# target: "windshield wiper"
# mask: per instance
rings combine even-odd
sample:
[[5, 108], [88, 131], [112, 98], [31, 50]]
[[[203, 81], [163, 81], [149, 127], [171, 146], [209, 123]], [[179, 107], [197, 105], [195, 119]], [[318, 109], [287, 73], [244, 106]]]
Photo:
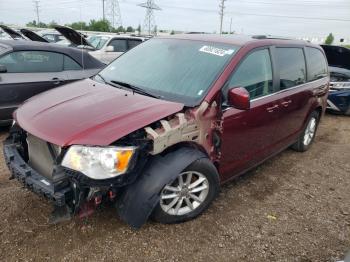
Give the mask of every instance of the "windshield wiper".
[[112, 80], [110, 82], [114, 84], [116, 84], [120, 86], [125, 87], [134, 91], [140, 94], [146, 95], [151, 97], [159, 99], [163, 97], [162, 96], [153, 94], [139, 87], [135, 86], [132, 85], [124, 82]]

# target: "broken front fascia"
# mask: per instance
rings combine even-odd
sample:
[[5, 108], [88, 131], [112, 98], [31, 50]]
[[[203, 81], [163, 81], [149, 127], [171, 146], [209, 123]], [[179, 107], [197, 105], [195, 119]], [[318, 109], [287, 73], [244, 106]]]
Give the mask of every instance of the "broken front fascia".
[[149, 154], [156, 155], [173, 145], [183, 142], [193, 142], [203, 147], [212, 161], [219, 161], [220, 157], [220, 152], [218, 149], [219, 141], [214, 141], [221, 136], [217, 136], [217, 133], [222, 133], [222, 128], [221, 121], [217, 121], [219, 112], [217, 104], [215, 100], [210, 106], [208, 102], [204, 101], [199, 107], [193, 109], [189, 109], [185, 112], [177, 113], [174, 117], [169, 120], [160, 120], [160, 127], [155, 129], [149, 126], [145, 128], [147, 134], [147, 138], [153, 141], [153, 149]]

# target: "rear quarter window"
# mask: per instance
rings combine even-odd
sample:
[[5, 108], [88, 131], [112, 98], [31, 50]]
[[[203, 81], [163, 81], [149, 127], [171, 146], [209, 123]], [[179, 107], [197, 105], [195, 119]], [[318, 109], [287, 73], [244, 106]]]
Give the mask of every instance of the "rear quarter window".
[[308, 81], [313, 81], [324, 77], [328, 75], [328, 64], [323, 54], [319, 49], [310, 47], [306, 47], [306, 53], [308, 72]]
[[80, 70], [83, 68], [80, 65], [71, 58], [65, 55], [64, 56], [64, 68], [65, 72], [67, 70]]
[[306, 67], [305, 62], [304, 53], [302, 48], [296, 48], [282, 47], [280, 48], [276, 48], [276, 52], [277, 64], [279, 70], [280, 82], [280, 89], [282, 90], [302, 84], [306, 82]]

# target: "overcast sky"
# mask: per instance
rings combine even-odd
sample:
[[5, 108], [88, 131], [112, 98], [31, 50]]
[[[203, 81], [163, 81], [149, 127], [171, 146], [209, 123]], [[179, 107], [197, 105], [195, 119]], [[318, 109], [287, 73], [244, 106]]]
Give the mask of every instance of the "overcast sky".
[[[224, 31], [229, 31], [230, 21], [232, 17], [232, 30], [246, 34], [268, 34], [299, 37], [304, 36], [324, 36], [331, 32], [340, 37], [350, 38], [350, 0], [231, 0], [227, 0], [224, 21]], [[214, 32], [219, 30], [219, 0], [155, 0], [156, 4], [161, 7], [162, 11], [155, 11], [155, 18], [159, 29]], [[100, 19], [102, 15], [102, 0], [40, 0], [40, 20], [47, 23], [53, 20], [60, 24], [70, 23], [79, 20], [88, 21], [92, 19]], [[0, 21], [6, 24], [14, 24], [23, 25], [36, 18], [33, 0], [0, 0]], [[147, 0], [119, 0], [123, 26], [136, 26], [144, 23], [145, 9], [136, 5]]]

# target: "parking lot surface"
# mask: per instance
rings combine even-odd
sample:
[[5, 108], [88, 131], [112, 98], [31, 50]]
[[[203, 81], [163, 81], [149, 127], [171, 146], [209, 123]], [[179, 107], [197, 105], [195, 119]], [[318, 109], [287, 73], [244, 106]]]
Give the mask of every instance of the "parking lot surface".
[[[0, 160], [0, 252], [2, 261], [45, 261], [49, 260], [62, 261], [154, 261], [335, 261], [341, 258], [350, 247], [350, 117], [326, 115], [321, 124], [314, 144], [308, 152], [302, 153], [287, 150], [245, 175], [223, 186], [221, 194], [205, 214], [194, 220], [183, 224], [171, 225], [163, 225], [149, 222], [139, 230], [135, 231], [119, 220], [113, 207], [107, 207], [98, 211], [86, 220], [76, 218], [71, 221], [57, 225], [48, 225], [48, 219], [52, 206], [34, 194], [22, 188], [18, 181], [8, 181], [9, 173], [4, 163], [1, 147]], [[3, 128], [0, 132], [0, 140], [5, 139], [7, 132]]]

